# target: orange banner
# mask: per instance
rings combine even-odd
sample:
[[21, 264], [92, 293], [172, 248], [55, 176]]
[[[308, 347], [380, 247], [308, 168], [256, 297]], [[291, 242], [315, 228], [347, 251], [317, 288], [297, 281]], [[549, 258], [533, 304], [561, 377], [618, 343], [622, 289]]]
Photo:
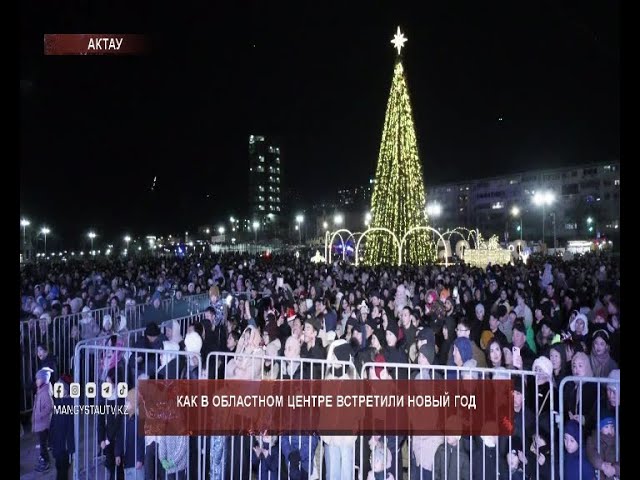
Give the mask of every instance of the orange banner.
[[267, 381], [218, 380], [141, 380], [139, 406], [141, 426], [146, 435], [256, 435], [266, 432], [270, 434], [316, 434], [457, 435], [511, 435], [513, 427], [512, 383], [507, 380], [415, 380], [411, 381], [311, 380]]

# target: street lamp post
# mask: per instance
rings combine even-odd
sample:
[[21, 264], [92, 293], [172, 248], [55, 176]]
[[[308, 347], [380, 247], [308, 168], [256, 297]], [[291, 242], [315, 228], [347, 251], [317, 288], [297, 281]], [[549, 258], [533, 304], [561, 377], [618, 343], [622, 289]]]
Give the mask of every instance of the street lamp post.
[[336, 226], [340, 226], [343, 222], [344, 218], [343, 219], [343, 215], [338, 213], [334, 215], [334, 223]]
[[[429, 204], [426, 206], [426, 211], [427, 215], [435, 219], [436, 218], [440, 216], [442, 212], [442, 207], [438, 202], [434, 202]], [[434, 227], [435, 225], [435, 220], [434, 222]]]
[[254, 240], [257, 244], [257, 238], [258, 230], [260, 223], [257, 221], [253, 221], [252, 226], [253, 226], [254, 234]]
[[90, 232], [89, 231], [88, 236], [90, 239], [91, 243], [91, 247], [92, 255], [95, 255], [94, 250], [94, 240], [96, 236], [97, 235], [93, 232]]
[[23, 243], [25, 246], [26, 249], [26, 227], [30, 225], [31, 222], [29, 220], [25, 219], [21, 219], [20, 224], [23, 229]]
[[553, 193], [549, 191], [543, 192], [537, 192], [533, 197], [533, 201], [535, 205], [542, 206], [542, 243], [545, 243], [545, 232], [546, 206], [550, 206], [554, 202], [555, 198]]
[[301, 244], [302, 243], [301, 238], [301, 226], [304, 220], [304, 219], [303, 215], [300, 214], [296, 216], [297, 229], [299, 233], [299, 244]]
[[47, 249], [47, 236], [50, 232], [50, 229], [46, 227], [41, 228], [41, 232], [44, 236], [44, 253], [46, 257]]
[[515, 217], [519, 217], [520, 219], [520, 228], [519, 226], [520, 234], [520, 239], [522, 242], [523, 236], [523, 222], [521, 214], [520, 216], [520, 211], [519, 207], [515, 206], [513, 206], [511, 212], [512, 216]]

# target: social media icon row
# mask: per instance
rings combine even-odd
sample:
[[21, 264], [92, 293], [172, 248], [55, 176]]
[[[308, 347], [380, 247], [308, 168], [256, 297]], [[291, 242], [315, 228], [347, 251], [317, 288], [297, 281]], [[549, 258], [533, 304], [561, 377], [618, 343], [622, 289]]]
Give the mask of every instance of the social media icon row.
[[[112, 384], [108, 382], [103, 382], [100, 391], [101, 398], [108, 399], [112, 397], [114, 393]], [[88, 398], [97, 398], [97, 384], [94, 382], [88, 382], [85, 386], [85, 396]], [[119, 398], [126, 398], [128, 393], [128, 385], [124, 382], [119, 382], [116, 388], [116, 396]], [[71, 383], [69, 389], [69, 396], [72, 398], [80, 398], [81, 394], [81, 388], [79, 383]], [[64, 395], [64, 384], [61, 382], [56, 382], [53, 387], [53, 396], [56, 398], [62, 398]]]

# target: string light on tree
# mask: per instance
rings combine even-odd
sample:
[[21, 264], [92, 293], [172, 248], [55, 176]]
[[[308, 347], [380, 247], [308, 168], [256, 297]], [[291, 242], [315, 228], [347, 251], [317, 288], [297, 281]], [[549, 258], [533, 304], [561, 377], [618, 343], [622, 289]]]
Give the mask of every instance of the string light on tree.
[[[372, 196], [370, 228], [386, 228], [399, 238], [414, 227], [428, 227], [428, 216], [425, 210], [425, 195], [422, 166], [418, 156], [418, 149], [409, 94], [400, 53], [407, 39], [399, 28], [391, 42], [398, 51], [391, 88], [388, 100]], [[364, 262], [369, 265], [394, 264], [398, 263], [398, 251], [392, 235], [382, 231], [374, 231], [367, 237]], [[403, 264], [422, 264], [435, 259], [435, 250], [431, 240], [431, 234], [425, 230], [418, 230], [408, 236], [402, 257]]]

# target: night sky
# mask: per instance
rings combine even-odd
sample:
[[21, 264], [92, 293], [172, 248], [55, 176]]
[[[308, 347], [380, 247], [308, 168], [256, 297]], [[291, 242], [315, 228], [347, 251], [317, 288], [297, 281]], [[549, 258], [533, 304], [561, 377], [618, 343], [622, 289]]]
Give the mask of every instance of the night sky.
[[[175, 233], [243, 213], [247, 202], [248, 134], [275, 135], [281, 139], [284, 188], [293, 189], [308, 205], [321, 198], [330, 198], [339, 188], [360, 185], [374, 174], [396, 52], [390, 42], [398, 24], [408, 39], [403, 52], [426, 184], [550, 167], [619, 159], [619, 2], [603, 1], [576, 9], [553, 2], [468, 2], [384, 2], [386, 7], [366, 5], [380, 2], [348, 2], [352, 6], [323, 7], [324, 3], [278, 6], [273, 2], [240, 2], [234, 8], [215, 1], [216, 7], [156, 6], [118, 7], [118, 2], [101, 7], [84, 3], [83, 9], [52, 5], [25, 6], [22, 12], [20, 214], [51, 227], [59, 242], [70, 247], [91, 228], [112, 241], [124, 234]], [[143, 57], [43, 57], [42, 33], [146, 33], [153, 42], [153, 54]], [[156, 191], [149, 191], [156, 175]]]

